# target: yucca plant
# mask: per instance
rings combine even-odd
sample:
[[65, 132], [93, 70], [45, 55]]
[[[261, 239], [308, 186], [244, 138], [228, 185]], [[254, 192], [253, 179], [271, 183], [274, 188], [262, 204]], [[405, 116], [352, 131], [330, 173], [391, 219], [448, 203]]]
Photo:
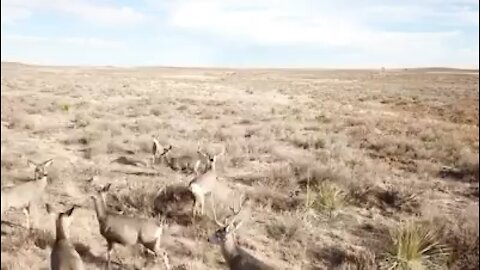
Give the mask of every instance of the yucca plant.
[[412, 270], [435, 269], [439, 269], [445, 262], [448, 257], [448, 248], [440, 242], [438, 235], [438, 230], [429, 224], [421, 223], [408, 222], [403, 226], [399, 227], [391, 232], [392, 246], [386, 255], [386, 259], [382, 266], [383, 269], [396, 270]]

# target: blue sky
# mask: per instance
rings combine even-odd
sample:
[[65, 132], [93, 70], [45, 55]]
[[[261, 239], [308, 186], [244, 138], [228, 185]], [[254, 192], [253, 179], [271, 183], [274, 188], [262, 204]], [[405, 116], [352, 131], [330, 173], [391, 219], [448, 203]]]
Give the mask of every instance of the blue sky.
[[324, 1], [316, 0], [90, 0], [1, 0], [1, 61], [16, 61], [39, 64], [140, 66], [145, 65], [243, 67], [310, 67], [359, 68], [439, 66], [478, 68], [479, 54], [479, 0], [404, 0], [400, 1], [370, 0], [355, 1], [339, 0]]

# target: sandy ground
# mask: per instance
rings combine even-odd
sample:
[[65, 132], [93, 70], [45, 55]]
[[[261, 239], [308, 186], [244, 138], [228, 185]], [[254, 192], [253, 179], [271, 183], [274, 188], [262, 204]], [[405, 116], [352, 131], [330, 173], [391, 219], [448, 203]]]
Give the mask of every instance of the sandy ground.
[[[33, 169], [27, 166], [27, 159], [42, 161], [53, 157], [54, 162], [49, 171], [51, 179], [43, 200], [61, 209], [77, 204], [69, 234], [89, 269], [104, 269], [106, 242], [101, 236], [90, 196], [97, 185], [112, 184], [108, 205], [129, 215], [160, 219], [154, 208], [153, 198], [160, 188], [186, 185], [193, 176], [158, 164], [154, 168], [111, 162], [120, 157], [149, 163], [153, 135], [165, 145], [172, 144], [177, 154], [194, 154], [198, 142], [211, 154], [226, 148], [226, 154], [218, 162], [219, 183], [215, 195], [219, 215], [225, 214], [235, 197], [244, 192], [249, 199], [245, 205], [243, 215], [244, 224], [237, 233], [238, 241], [245, 249], [280, 269], [354, 269], [360, 266], [374, 270], [388, 248], [388, 230], [400, 226], [407, 220], [439, 220], [450, 228], [459, 222], [477, 228], [477, 233], [465, 236], [478, 239], [478, 96], [478, 74], [416, 72], [412, 71], [244, 70], [154, 68], [123, 69], [107, 68], [41, 67], [2, 63], [1, 70], [1, 166], [2, 188], [18, 184], [33, 177]], [[39, 203], [35, 213], [37, 224], [30, 234], [23, 229], [24, 217], [21, 211], [10, 210], [2, 216], [1, 269], [48, 269], [50, 249], [55, 233], [53, 219], [47, 215], [43, 203]], [[219, 247], [210, 245], [205, 239], [216, 229], [207, 198], [206, 216], [193, 222], [188, 219], [168, 218], [162, 243], [175, 269], [227, 269]], [[155, 262], [142, 254], [139, 247], [117, 247], [114, 259], [119, 269], [162, 269], [161, 261]], [[339, 190], [338, 203], [334, 195], [331, 212], [322, 207], [322, 192], [326, 186]], [[183, 211], [189, 214], [191, 202], [186, 201]]]

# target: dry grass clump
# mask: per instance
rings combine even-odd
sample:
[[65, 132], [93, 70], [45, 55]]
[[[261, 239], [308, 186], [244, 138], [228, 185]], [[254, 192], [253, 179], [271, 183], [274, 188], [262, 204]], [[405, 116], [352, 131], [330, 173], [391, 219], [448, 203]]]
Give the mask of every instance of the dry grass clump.
[[345, 259], [340, 269], [351, 270], [371, 270], [379, 268], [376, 263], [376, 257], [374, 253], [370, 250], [362, 248], [354, 247], [350, 247], [352, 248], [347, 249]]
[[[20, 158], [21, 160], [21, 155], [19, 154], [14, 153], [10, 152], [4, 152], [2, 155], [1, 164], [1, 168], [6, 170], [10, 170], [16, 167], [18, 167], [23, 165], [26, 163], [21, 164]], [[4, 183], [3, 180], [2, 183]]]
[[290, 216], [283, 218], [279, 217], [272, 222], [266, 225], [266, 231], [269, 237], [277, 241], [288, 242], [295, 241], [299, 241], [302, 235], [301, 222], [299, 219], [292, 216]]
[[146, 216], [150, 216], [150, 217], [155, 215], [154, 207], [153, 203], [156, 197], [157, 193], [156, 189], [149, 188], [142, 186], [132, 188], [122, 189], [117, 193], [113, 193], [109, 194], [112, 200], [107, 200], [107, 202], [112, 209], [116, 209], [117, 211], [121, 211], [127, 214], [135, 213], [139, 213]]
[[361, 181], [363, 182], [354, 182], [350, 183], [347, 187], [347, 192], [348, 196], [347, 197], [349, 202], [360, 207], [372, 207], [375, 203], [374, 188], [373, 184]]
[[273, 211], [277, 212], [294, 211], [300, 207], [301, 207], [304, 202], [301, 198], [293, 196], [289, 196], [285, 194], [277, 192], [266, 187], [259, 186], [253, 191], [247, 192], [247, 196], [253, 200], [256, 203], [264, 207], [270, 208]]
[[15, 235], [11, 235], [7, 241], [4, 241], [7, 243], [2, 243], [1, 248], [2, 252], [6, 252], [10, 251], [13, 252], [17, 252], [29, 246], [35, 246], [41, 249], [44, 249], [48, 247], [53, 245], [55, 239], [49, 230], [37, 229], [33, 229], [29, 231], [23, 229], [15, 232]]
[[421, 207], [421, 201], [418, 195], [412, 189], [404, 187], [397, 187], [393, 186], [383, 187], [374, 186], [368, 183], [363, 182], [361, 183], [350, 183], [348, 186], [348, 201], [360, 207], [375, 207], [385, 211], [401, 211], [413, 214], [419, 212]]
[[336, 214], [336, 212], [344, 207], [345, 203], [345, 196], [344, 192], [335, 185], [328, 182], [326, 182], [321, 184], [321, 185], [310, 190], [308, 187], [307, 192], [305, 206], [308, 208], [312, 208], [320, 212], [324, 212], [328, 213], [328, 216], [331, 217]]
[[265, 179], [265, 184], [276, 190], [289, 190], [293, 188], [296, 184], [296, 179], [291, 167], [289, 163], [285, 162], [281, 162], [283, 163], [274, 164], [270, 167], [267, 173], [267, 177]]
[[74, 124], [76, 128], [84, 128], [88, 126], [89, 126], [92, 121], [92, 118], [85, 112], [80, 112], [76, 113], [73, 120], [72, 121]]
[[35, 119], [30, 115], [25, 113], [19, 112], [18, 113], [12, 116], [9, 122], [9, 128], [16, 129], [16, 128], [30, 130], [35, 130], [36, 126]]
[[328, 269], [359, 270], [369, 270], [378, 269], [376, 262], [376, 258], [374, 253], [369, 250], [362, 248], [351, 246], [347, 247], [343, 247], [340, 245], [333, 245], [327, 247], [321, 248], [318, 250], [310, 250], [310, 256], [315, 260], [322, 261], [326, 264]]
[[418, 198], [418, 197], [413, 191], [406, 188], [397, 188], [391, 186], [387, 188], [378, 188], [374, 191], [378, 202], [380, 203], [379, 207], [384, 210], [393, 209], [399, 211], [404, 211], [410, 213], [417, 213], [421, 207], [421, 203]]
[[291, 143], [297, 147], [308, 150], [309, 149], [320, 149], [325, 147], [326, 143], [324, 138], [316, 134], [315, 135], [311, 134], [312, 135], [306, 135], [302, 136], [298, 135], [293, 136], [288, 139]]
[[443, 240], [452, 250], [452, 255], [449, 261], [449, 269], [468, 270], [479, 269], [479, 231], [478, 216], [474, 219], [468, 217], [460, 218], [449, 224], [446, 228], [443, 235]]
[[389, 228], [381, 223], [378, 222], [374, 223], [367, 222], [360, 225], [354, 228], [352, 234], [360, 238], [360, 244], [366, 248], [370, 250], [376, 254], [380, 254], [386, 251], [390, 244], [391, 240]]
[[479, 156], [478, 152], [474, 153], [468, 149], [466, 149], [466, 148], [461, 151], [460, 156], [456, 163], [458, 169], [460, 173], [461, 174], [457, 176], [461, 176], [463, 180], [479, 182]]
[[156, 213], [167, 218], [167, 220], [172, 220], [178, 224], [189, 224], [190, 222], [191, 207], [192, 207], [194, 197], [185, 185], [178, 184], [168, 186], [159, 192], [153, 201], [155, 214]]
[[434, 227], [433, 224], [413, 222], [410, 221], [403, 225], [396, 228], [391, 231], [391, 245], [385, 256], [385, 260], [380, 264], [387, 269], [430, 269], [444, 266], [448, 260], [449, 254], [449, 250], [446, 245], [442, 244], [439, 229]]
[[326, 165], [317, 163], [313, 161], [309, 162], [303, 161], [299, 162], [297, 161], [293, 166], [294, 175], [298, 181], [298, 183], [303, 190], [306, 190], [308, 184], [311, 188], [318, 188], [322, 183], [327, 181], [337, 183], [346, 183], [349, 176], [346, 173], [345, 169], [342, 165], [336, 164], [330, 164]]

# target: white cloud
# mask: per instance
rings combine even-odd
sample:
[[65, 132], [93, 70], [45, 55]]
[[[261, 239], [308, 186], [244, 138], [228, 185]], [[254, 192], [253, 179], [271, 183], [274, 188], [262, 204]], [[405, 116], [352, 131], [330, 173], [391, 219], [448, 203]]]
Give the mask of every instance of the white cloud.
[[[366, 0], [359, 1], [347, 0], [326, 1], [306, 0], [179, 0], [170, 1], [150, 0], [135, 1], [128, 5], [110, 0], [2, 0], [2, 26], [27, 19], [30, 25], [36, 23], [36, 14], [61, 15], [56, 17], [59, 34], [68, 37], [46, 37], [28, 27], [22, 28], [12, 25], [4, 28], [17, 35], [2, 35], [2, 45], [7, 44], [8, 50], [4, 50], [11, 58], [40, 60], [44, 62], [66, 63], [129, 64], [202, 65], [285, 66], [387, 66], [423, 66], [427, 65], [478, 66], [478, 40], [471, 33], [478, 30], [478, 0], [406, 0], [400, 1]], [[81, 32], [88, 36], [116, 36], [117, 40], [82, 37], [70, 37], [69, 29], [61, 27], [61, 23], [72, 18], [80, 19], [86, 22]], [[93, 29], [89, 22], [122, 27]], [[92, 28], [96, 34], [88, 34]], [[146, 20], [150, 23], [137, 25]], [[148, 14], [139, 11], [148, 10]]]
[[145, 15], [131, 7], [125, 6], [120, 6], [111, 4], [94, 2], [90, 0], [18, 0], [1, 0], [2, 18], [2, 23], [12, 23], [19, 20], [24, 19], [37, 12], [46, 11], [50, 11], [59, 12], [76, 16], [86, 21], [104, 24], [110, 24], [114, 25], [121, 24], [132, 24], [140, 22], [145, 19]]
[[4, 24], [12, 24], [16, 21], [24, 19], [30, 17], [31, 13], [29, 10], [23, 8], [12, 6], [6, 6], [4, 7], [2, 2], [1, 13], [1, 23]]
[[[394, 52], [429, 48], [433, 50], [441, 50], [446, 42], [457, 37], [459, 33], [452, 30], [437, 32], [432, 31], [402, 32], [387, 31], [372, 26], [373, 22], [378, 26], [382, 26], [381, 22], [388, 22], [396, 19], [406, 22], [428, 18], [438, 20], [445, 19], [459, 23], [469, 23], [478, 17], [478, 10], [471, 10], [459, 8], [448, 7], [438, 10], [430, 5], [415, 5], [415, 1], [404, 1], [402, 5], [396, 4], [386, 6], [384, 1], [368, 1], [359, 3], [354, 1], [324, 2], [317, 2], [305, 0], [291, 1], [275, 1], [231, 0], [223, 1], [207, 0], [203, 1], [185, 0], [170, 3], [167, 7], [169, 11], [168, 23], [173, 27], [198, 32], [202, 32], [221, 39], [236, 43], [266, 46], [308, 46], [341, 47]], [[464, 21], [456, 20], [462, 17]], [[418, 27], [423, 27], [419, 22]], [[449, 13], [454, 9], [455, 13]]]

